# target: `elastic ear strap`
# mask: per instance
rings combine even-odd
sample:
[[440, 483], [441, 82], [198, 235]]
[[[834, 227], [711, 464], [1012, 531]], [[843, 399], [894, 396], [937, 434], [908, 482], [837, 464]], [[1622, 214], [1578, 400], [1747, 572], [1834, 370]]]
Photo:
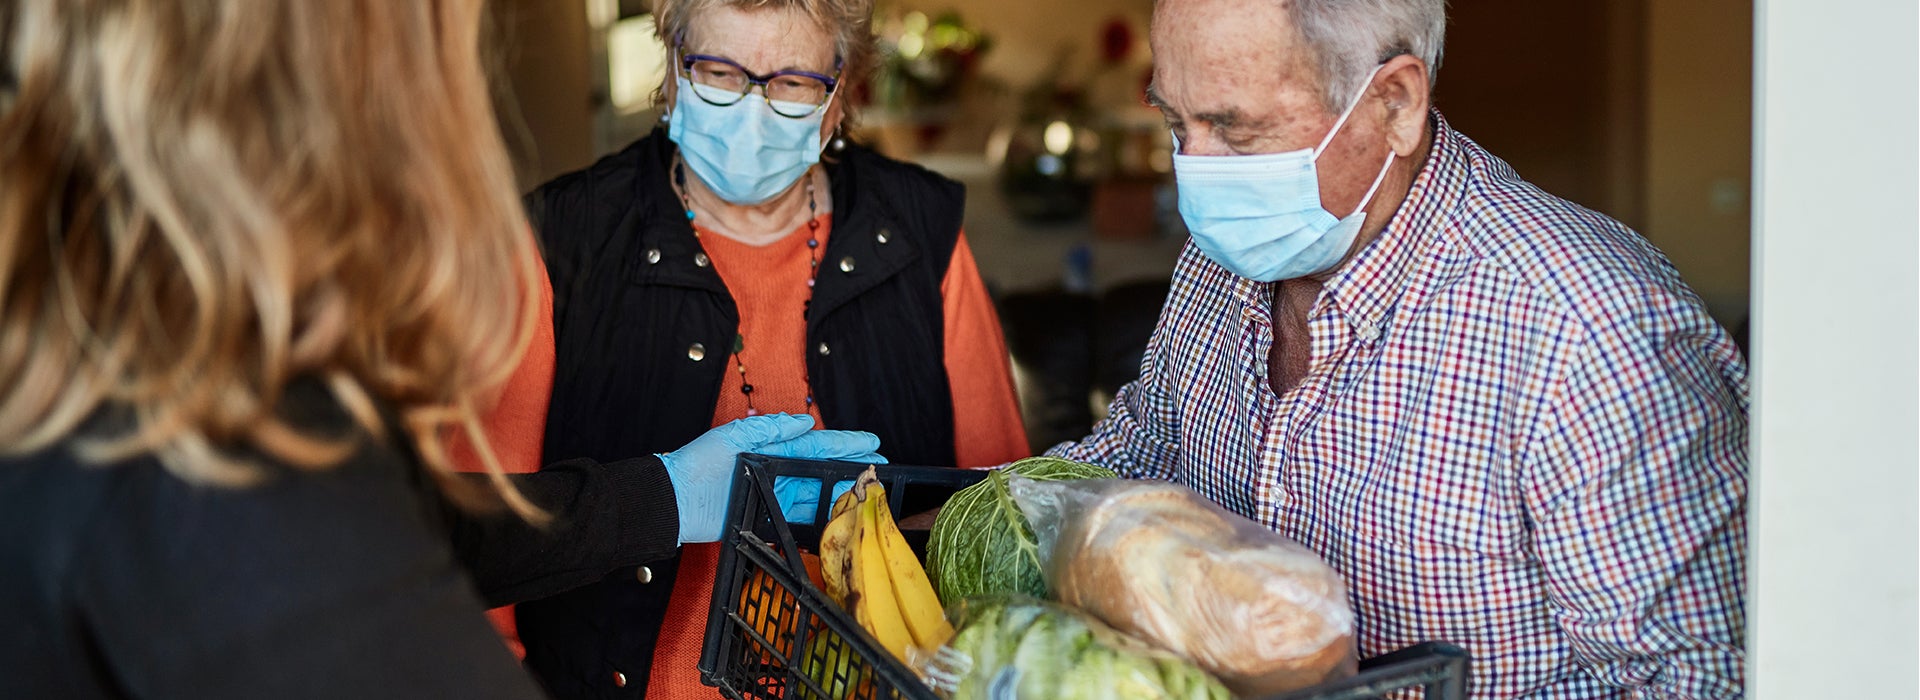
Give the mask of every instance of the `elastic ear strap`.
[[1383, 182], [1384, 178], [1397, 155], [1390, 149], [1388, 156], [1380, 171], [1356, 208], [1355, 213], [1359, 213], [1364, 210]]
[[1358, 91], [1351, 99], [1348, 106], [1338, 119], [1333, 127], [1314, 150], [1313, 154], [1316, 159], [1324, 150], [1350, 117], [1371, 85], [1373, 79], [1384, 67], [1384, 63], [1375, 67], [1362, 83]]
[[[836, 125], [834, 130], [825, 134], [821, 141], [820, 153], [824, 153], [830, 143], [834, 140], [835, 136], [840, 130], [840, 125]], [[832, 104], [837, 98], [839, 90], [837, 84], [835, 89], [830, 92], [828, 101], [819, 107], [819, 111], [822, 115], [824, 120], [824, 113], [829, 110]]]

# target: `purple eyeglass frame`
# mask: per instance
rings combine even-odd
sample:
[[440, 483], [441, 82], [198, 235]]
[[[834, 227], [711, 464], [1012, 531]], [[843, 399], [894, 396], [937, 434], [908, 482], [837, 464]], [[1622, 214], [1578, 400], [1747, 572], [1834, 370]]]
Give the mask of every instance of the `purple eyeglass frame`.
[[[825, 83], [829, 96], [837, 90], [838, 78], [808, 71], [796, 70], [780, 70], [764, 75], [756, 74], [734, 61], [725, 57], [702, 54], [690, 54], [680, 53], [680, 70], [690, 77], [691, 66], [700, 61], [709, 61], [724, 64], [739, 70], [747, 78], [750, 92], [753, 86], [759, 86], [764, 97], [770, 80], [789, 75], [811, 78]], [[840, 69], [840, 61], [836, 58], [836, 76]]]

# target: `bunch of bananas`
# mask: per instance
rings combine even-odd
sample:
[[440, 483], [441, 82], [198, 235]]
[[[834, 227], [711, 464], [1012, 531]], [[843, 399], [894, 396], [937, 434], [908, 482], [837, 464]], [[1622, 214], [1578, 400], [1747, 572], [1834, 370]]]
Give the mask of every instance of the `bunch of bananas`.
[[822, 575], [827, 593], [846, 610], [893, 655], [906, 663], [908, 649], [935, 650], [952, 638], [953, 630], [918, 558], [901, 535], [876, 472], [871, 466], [855, 483], [853, 488], [836, 500], [830, 512], [830, 521], [822, 531], [820, 551]]

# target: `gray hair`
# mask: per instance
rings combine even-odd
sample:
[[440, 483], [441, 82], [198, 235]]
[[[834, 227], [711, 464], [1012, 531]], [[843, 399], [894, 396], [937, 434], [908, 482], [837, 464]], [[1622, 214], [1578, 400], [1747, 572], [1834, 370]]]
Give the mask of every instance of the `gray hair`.
[[1430, 82], [1436, 78], [1443, 52], [1445, 25], [1445, 0], [1283, 0], [1295, 31], [1310, 54], [1322, 91], [1322, 101], [1330, 112], [1343, 112], [1374, 68], [1394, 56], [1408, 54], [1426, 63]]
[[[828, 31], [835, 41], [835, 55], [840, 64], [839, 91], [862, 84], [875, 66], [877, 49], [870, 23], [873, 10], [873, 0], [654, 0], [652, 7], [655, 18], [657, 38], [668, 47], [676, 47], [684, 37], [694, 16], [717, 7], [731, 7], [746, 10], [774, 9], [779, 10], [797, 10]], [[856, 100], [843, 97], [837, 100], [843, 116], [842, 127], [849, 130], [858, 123], [859, 107]], [[665, 86], [673, 82], [679, 68], [672, 65], [654, 95], [656, 103], [664, 103]]]

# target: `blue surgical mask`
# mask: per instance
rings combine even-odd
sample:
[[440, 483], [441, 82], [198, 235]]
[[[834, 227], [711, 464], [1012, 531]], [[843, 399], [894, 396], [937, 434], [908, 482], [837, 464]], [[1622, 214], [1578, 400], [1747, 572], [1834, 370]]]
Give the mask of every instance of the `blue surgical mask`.
[[1383, 180], [1395, 156], [1392, 151], [1354, 213], [1340, 219], [1323, 208], [1315, 162], [1357, 106], [1373, 77], [1371, 73], [1349, 106], [1316, 148], [1280, 153], [1243, 156], [1181, 156], [1176, 135], [1174, 162], [1179, 209], [1195, 244], [1209, 258], [1238, 275], [1260, 282], [1273, 282], [1316, 274], [1332, 268], [1346, 256], [1365, 219], [1365, 208]]
[[[791, 118], [775, 114], [761, 94], [749, 94], [730, 106], [715, 106], [694, 95], [691, 84], [684, 76], [676, 76], [677, 91], [669, 122], [668, 137], [678, 145], [682, 158], [706, 187], [727, 202], [746, 206], [764, 203], [792, 186], [818, 160], [822, 150], [821, 125], [833, 97], [807, 117]], [[801, 112], [808, 107], [794, 104], [787, 112]]]

